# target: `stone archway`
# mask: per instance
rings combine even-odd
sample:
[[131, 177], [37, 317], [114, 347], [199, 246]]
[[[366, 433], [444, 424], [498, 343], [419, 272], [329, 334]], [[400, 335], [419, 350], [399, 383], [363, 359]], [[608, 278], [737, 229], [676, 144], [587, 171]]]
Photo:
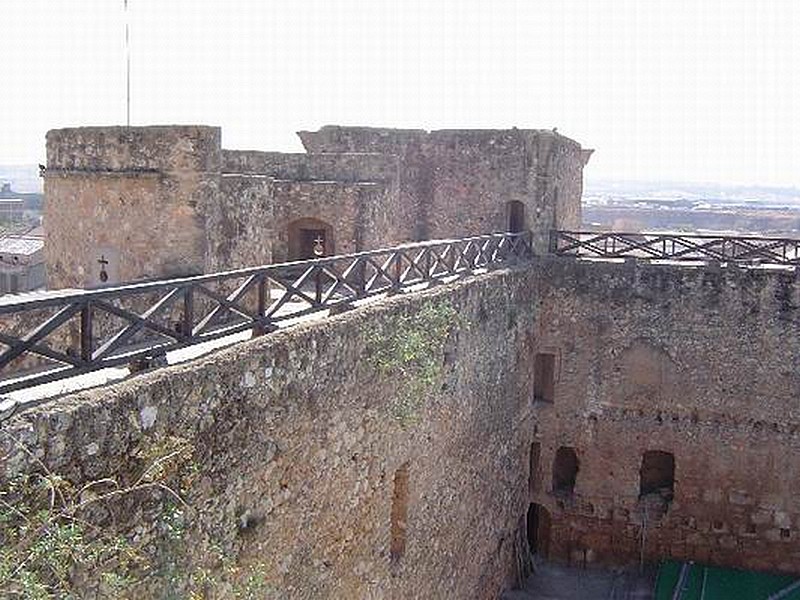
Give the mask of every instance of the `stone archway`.
[[532, 554], [538, 555], [544, 558], [548, 557], [549, 551], [551, 520], [550, 515], [546, 508], [539, 504], [531, 503], [528, 509], [526, 519], [526, 531], [528, 546]]
[[573, 494], [579, 469], [579, 460], [574, 448], [563, 446], [557, 449], [553, 464], [553, 475], [552, 490], [554, 495], [562, 497], [568, 497]]
[[[303, 260], [317, 258], [321, 256], [329, 256], [335, 254], [335, 244], [333, 228], [329, 223], [315, 218], [301, 218], [290, 223], [288, 227], [288, 260]], [[321, 254], [316, 253], [321, 250]]]

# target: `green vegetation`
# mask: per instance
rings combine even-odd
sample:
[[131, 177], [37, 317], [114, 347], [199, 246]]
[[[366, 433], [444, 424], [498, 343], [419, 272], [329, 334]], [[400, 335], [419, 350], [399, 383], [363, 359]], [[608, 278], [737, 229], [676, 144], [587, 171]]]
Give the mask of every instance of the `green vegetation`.
[[170, 438], [156, 446], [149, 447], [141, 456], [148, 460], [139, 477], [132, 484], [124, 485], [112, 478], [102, 478], [78, 487], [65, 478], [53, 473], [31, 455], [39, 466], [39, 473], [21, 475], [7, 481], [0, 491], [0, 596], [7, 598], [45, 599], [82, 597], [87, 594], [102, 598], [124, 598], [136, 583], [142, 580], [154, 559], [141, 544], [113, 531], [114, 513], [124, 511], [132, 499], [140, 502], [158, 500], [164, 506], [159, 527], [170, 535], [182, 535], [175, 528], [187, 508], [181, 494], [191, 482], [193, 471], [190, 459], [193, 453], [191, 445], [180, 439]]
[[400, 390], [392, 405], [392, 415], [404, 427], [413, 424], [426, 395], [433, 389], [439, 380], [442, 372], [444, 348], [449, 335], [460, 323], [459, 315], [447, 301], [429, 301], [414, 315], [400, 315], [391, 317], [380, 332], [371, 333], [368, 342], [368, 355], [371, 364], [382, 373], [396, 378], [400, 386]]
[[[193, 511], [184, 500], [199, 473], [192, 444], [180, 438], [166, 438], [143, 446], [131, 456], [141, 467], [139, 476], [128, 486], [113, 478], [102, 478], [78, 487], [67, 479], [51, 472], [42, 462], [29, 455], [38, 467], [38, 473], [22, 475], [4, 483], [0, 490], [0, 597], [37, 600], [91, 598], [123, 599], [145, 597], [145, 590], [157, 590], [157, 597], [178, 600], [207, 600], [225, 597], [240, 600], [260, 600], [278, 597], [276, 589], [268, 580], [264, 565], [239, 566], [235, 558], [213, 543], [204, 544], [202, 552], [186, 537]], [[151, 514], [134, 533], [127, 520], [131, 514]], [[17, 446], [27, 452], [22, 444], [15, 441]]]

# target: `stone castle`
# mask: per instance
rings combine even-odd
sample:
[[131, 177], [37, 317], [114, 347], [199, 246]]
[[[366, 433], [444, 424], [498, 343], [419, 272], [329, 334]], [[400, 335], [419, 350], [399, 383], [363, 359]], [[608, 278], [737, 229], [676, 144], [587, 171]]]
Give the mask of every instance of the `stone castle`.
[[[592, 154], [570, 139], [548, 130], [420, 131], [327, 126], [316, 132], [299, 132], [306, 154], [224, 150], [218, 127], [135, 127], [112, 127], [53, 130], [47, 136], [46, 208], [48, 271], [50, 287], [82, 287], [147, 278], [177, 276], [312, 257], [313, 239], [322, 238], [325, 254], [344, 254], [416, 240], [455, 237], [512, 229], [537, 232], [536, 248], [546, 250], [548, 230], [579, 225], [583, 166]], [[101, 259], [108, 277], [99, 279]]]
[[[185, 528], [181, 570], [211, 570], [225, 582], [214, 597], [233, 597], [235, 581], [256, 574], [264, 584], [264, 598], [492, 598], [525, 575], [527, 548], [560, 563], [627, 565], [669, 558], [800, 574], [800, 456], [799, 359], [800, 288], [794, 268], [709, 264], [654, 264], [643, 261], [592, 262], [547, 254], [549, 230], [579, 226], [582, 171], [590, 152], [553, 131], [408, 131], [339, 127], [301, 134], [307, 154], [222, 151], [218, 129], [204, 127], [84, 128], [49, 132], [46, 182], [48, 239], [50, 285], [79, 287], [197, 273], [314, 256], [315, 250], [340, 254], [410, 241], [504, 230], [531, 230], [534, 254], [530, 262], [404, 295], [247, 341], [211, 355], [32, 407], [2, 424], [0, 480], [44, 465], [79, 484], [113, 474], [129, 480], [142, 470], [142, 449], [177, 437], [191, 441], [197, 476], [185, 500], [194, 510]], [[108, 522], [145, 540], [158, 539], [158, 496], [125, 504]], [[394, 341], [423, 339], [431, 338], [432, 375], [420, 381], [390, 366]], [[211, 556], [212, 546], [237, 565], [232, 572]], [[152, 583], [140, 595], [167, 598], [165, 588]]]

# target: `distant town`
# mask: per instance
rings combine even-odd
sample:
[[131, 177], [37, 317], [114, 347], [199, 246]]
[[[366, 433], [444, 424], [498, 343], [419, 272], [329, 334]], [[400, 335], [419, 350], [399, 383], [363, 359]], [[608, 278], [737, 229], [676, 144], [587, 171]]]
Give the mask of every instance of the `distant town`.
[[44, 231], [42, 225], [43, 197], [42, 184], [38, 174], [38, 165], [22, 165], [20, 166], [0, 166], [0, 294], [23, 292], [43, 288], [46, 282], [46, 275], [44, 257]]
[[587, 180], [583, 196], [583, 223], [586, 228], [622, 231], [664, 231], [744, 235], [750, 234], [783, 237], [800, 237], [800, 189], [756, 186], [740, 186], [671, 182], [652, 182]]

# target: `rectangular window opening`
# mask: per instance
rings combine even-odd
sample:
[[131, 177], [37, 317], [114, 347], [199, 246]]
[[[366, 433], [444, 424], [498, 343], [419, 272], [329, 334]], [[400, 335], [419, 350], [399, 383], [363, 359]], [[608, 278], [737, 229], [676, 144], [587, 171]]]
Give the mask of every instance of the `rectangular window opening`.
[[640, 497], [651, 495], [660, 495], [666, 503], [671, 502], [674, 494], [675, 476], [675, 460], [674, 455], [668, 452], [654, 450], [645, 452], [642, 458], [640, 473]]
[[396, 565], [404, 555], [406, 547], [407, 533], [409, 465], [407, 462], [397, 470], [394, 477], [394, 487], [391, 512], [391, 526], [390, 559], [392, 563]]
[[554, 353], [538, 353], [535, 355], [534, 368], [534, 400], [540, 402], [553, 403], [555, 394], [555, 378], [556, 356]]

